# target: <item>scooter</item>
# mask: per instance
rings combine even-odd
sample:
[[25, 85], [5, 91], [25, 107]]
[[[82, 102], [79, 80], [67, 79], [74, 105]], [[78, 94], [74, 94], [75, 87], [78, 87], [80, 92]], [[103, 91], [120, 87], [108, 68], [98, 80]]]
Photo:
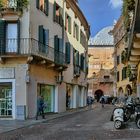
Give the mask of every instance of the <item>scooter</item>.
[[140, 106], [136, 105], [135, 105], [131, 103], [132, 104], [127, 104], [126, 106], [120, 107], [115, 108], [113, 111], [112, 119], [110, 119], [114, 121], [114, 127], [117, 129], [123, 128], [122, 127], [125, 123], [126, 122], [133, 116], [135, 119], [134, 119], [136, 122], [137, 127], [140, 128]]

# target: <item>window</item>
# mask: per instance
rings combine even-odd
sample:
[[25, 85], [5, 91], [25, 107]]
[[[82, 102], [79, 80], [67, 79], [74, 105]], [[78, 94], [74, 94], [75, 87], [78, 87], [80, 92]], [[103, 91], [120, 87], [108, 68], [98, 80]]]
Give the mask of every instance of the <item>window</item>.
[[40, 24], [39, 29], [39, 51], [42, 52], [46, 52], [47, 54], [49, 42], [49, 30], [48, 29], [44, 29], [42, 24], [41, 26]]
[[82, 31], [81, 29], [80, 32], [80, 43], [84, 46], [86, 46], [86, 37]]
[[73, 34], [74, 38], [78, 39], [77, 40], [78, 42], [79, 38], [79, 29], [78, 25], [74, 22], [74, 29]]
[[37, 0], [36, 5], [36, 7], [46, 14], [48, 17], [49, 5], [49, 1], [47, 0]]
[[0, 32], [1, 30], [0, 35], [0, 52], [1, 54], [6, 52], [10, 53], [14, 53], [17, 52], [20, 46], [19, 47], [20, 28], [20, 22], [19, 20], [14, 22], [10, 22], [10, 23], [7, 21], [0, 20]]
[[61, 7], [55, 2], [54, 3], [54, 21], [62, 26], [63, 24], [62, 12], [63, 12]]
[[68, 16], [66, 12], [65, 17], [66, 15], [65, 19], [66, 17], [65, 26], [66, 31], [68, 31], [71, 35], [71, 17], [69, 15]]

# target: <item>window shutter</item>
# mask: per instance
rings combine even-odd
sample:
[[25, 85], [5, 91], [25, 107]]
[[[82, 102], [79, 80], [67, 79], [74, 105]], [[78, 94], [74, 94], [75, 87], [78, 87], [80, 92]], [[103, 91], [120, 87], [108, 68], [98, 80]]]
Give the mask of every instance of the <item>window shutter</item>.
[[71, 35], [71, 17], [69, 17], [68, 20], [68, 30]]
[[75, 55], [76, 51], [73, 47], [73, 65], [75, 65], [76, 56]]
[[47, 0], [45, 0], [44, 3], [45, 14], [48, 16], [49, 12], [49, 1]]
[[73, 36], [75, 39], [75, 34], [76, 30], [75, 27], [75, 23], [74, 21], [73, 28]]
[[71, 52], [70, 49], [71, 51], [71, 46], [69, 42], [66, 42], [66, 63], [69, 64], [70, 64], [70, 58]]
[[43, 44], [44, 42], [44, 35], [43, 37], [44, 34], [43, 25], [40, 25], [39, 28], [39, 42]]
[[65, 30], [67, 30], [67, 12], [65, 12]]
[[76, 65], [79, 66], [79, 52], [77, 50], [76, 55]]
[[36, 8], [39, 9], [39, 1], [41, 0], [36, 0]]
[[60, 39], [59, 37], [59, 52], [62, 52], [63, 54], [63, 39]]
[[57, 35], [55, 35], [54, 38], [54, 48], [57, 53], [59, 50], [59, 39]]
[[59, 22], [62, 27], [63, 25], [63, 16], [62, 18], [63, 14], [63, 9], [61, 8], [59, 9], [60, 15], [59, 21], [60, 20]]
[[4, 53], [5, 51], [5, 40], [6, 42], [5, 37], [6, 29], [5, 22], [6, 21], [0, 20], [0, 53]]
[[44, 46], [44, 50], [47, 54], [49, 42], [49, 30], [48, 29], [44, 29], [44, 44], [45, 48]]
[[53, 7], [54, 5], [53, 10], [53, 20], [56, 21], [56, 2], [54, 2], [54, 3]]
[[76, 37], [78, 41], [79, 39], [79, 26], [77, 24], [76, 31]]
[[80, 65], [82, 70], [84, 70], [84, 64], [85, 62], [83, 54], [81, 54], [80, 57], [80, 63], [81, 61]]

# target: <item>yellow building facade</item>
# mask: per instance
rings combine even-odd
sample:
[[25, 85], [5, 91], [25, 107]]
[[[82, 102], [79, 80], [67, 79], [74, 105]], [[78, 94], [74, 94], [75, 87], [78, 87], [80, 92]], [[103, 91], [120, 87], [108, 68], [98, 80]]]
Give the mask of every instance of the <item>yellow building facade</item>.
[[113, 31], [115, 47], [114, 55], [115, 59], [115, 67], [114, 67], [116, 78], [116, 90], [117, 96], [125, 96], [123, 95], [127, 94], [125, 95], [132, 94], [132, 82], [130, 82], [130, 79], [128, 75], [129, 75], [128, 71], [130, 68], [130, 66], [128, 64], [127, 55], [128, 51], [127, 44], [125, 40], [125, 36], [124, 23], [122, 15], [115, 25]]

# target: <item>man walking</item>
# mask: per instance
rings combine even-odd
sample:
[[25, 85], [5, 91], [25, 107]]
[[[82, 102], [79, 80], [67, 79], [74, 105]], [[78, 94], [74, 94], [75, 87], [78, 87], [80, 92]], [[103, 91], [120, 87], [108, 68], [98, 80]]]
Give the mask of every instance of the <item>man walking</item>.
[[37, 109], [36, 120], [37, 120], [39, 115], [42, 115], [42, 118], [45, 119], [44, 108], [44, 99], [42, 95], [41, 96], [39, 95], [37, 99]]

